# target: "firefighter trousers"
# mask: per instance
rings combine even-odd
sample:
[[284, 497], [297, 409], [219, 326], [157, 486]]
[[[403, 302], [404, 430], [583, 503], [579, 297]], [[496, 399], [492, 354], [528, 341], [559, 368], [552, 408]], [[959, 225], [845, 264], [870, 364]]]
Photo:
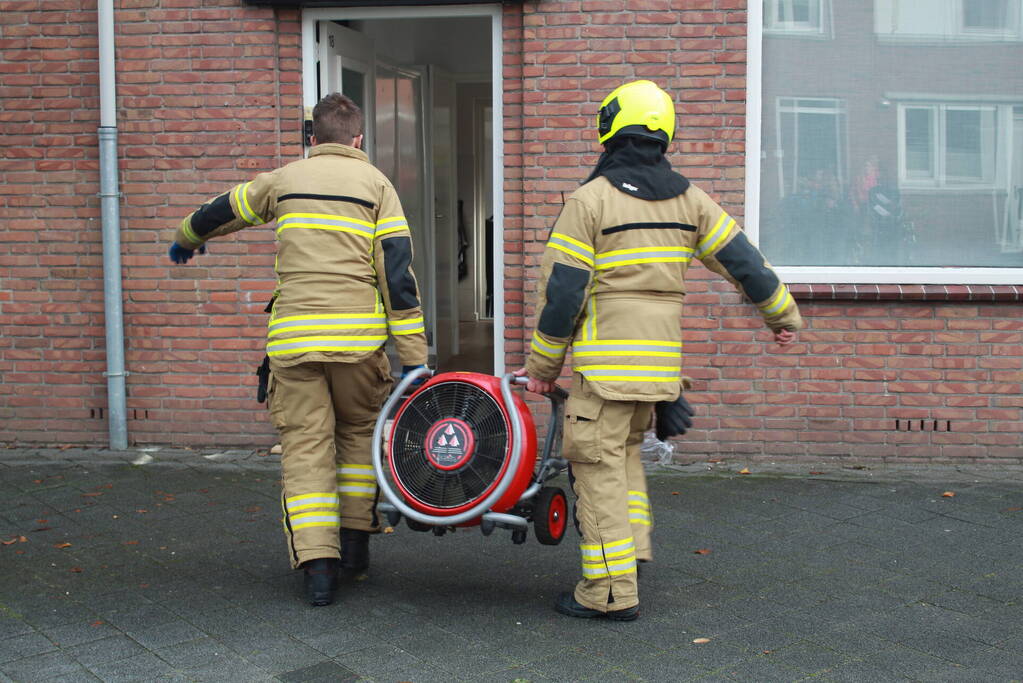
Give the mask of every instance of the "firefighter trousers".
[[654, 404], [650, 402], [614, 401], [599, 398], [580, 373], [574, 373], [571, 393], [567, 402], [562, 454], [569, 460], [573, 487], [577, 497], [576, 518], [582, 537], [581, 547], [582, 577], [575, 589], [575, 599], [586, 607], [600, 611], [624, 609], [638, 604], [637, 562], [652, 560], [651, 535], [653, 522], [640, 450], [644, 433], [650, 426]]
[[389, 362], [383, 351], [379, 351], [356, 363], [330, 362], [309, 362], [283, 367], [272, 367], [272, 383], [268, 393], [271, 417], [281, 437], [283, 478], [282, 487], [283, 524], [291, 563], [294, 568], [311, 559], [340, 557], [339, 529], [344, 528], [376, 532], [381, 528], [376, 513], [377, 489], [371, 458], [372, 433], [379, 411], [393, 384]]

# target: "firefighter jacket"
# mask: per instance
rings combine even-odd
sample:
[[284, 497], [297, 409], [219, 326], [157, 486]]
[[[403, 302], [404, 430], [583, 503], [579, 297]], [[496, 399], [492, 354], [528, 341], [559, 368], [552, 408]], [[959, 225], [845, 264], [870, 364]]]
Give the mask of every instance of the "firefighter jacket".
[[412, 245], [410, 230], [394, 187], [361, 150], [341, 144], [320, 144], [311, 149], [309, 157], [259, 175], [208, 202], [182, 221], [174, 241], [193, 250], [212, 238], [276, 220], [278, 251], [275, 264], [278, 280], [268, 328], [267, 354], [275, 365], [288, 366], [311, 361], [358, 362], [383, 345], [390, 332], [403, 365], [420, 365], [428, 362], [425, 329], [416, 280], [411, 269]]
[[537, 309], [539, 316], [526, 365], [528, 375], [548, 382], [557, 379], [570, 346], [575, 370], [588, 380], [602, 399], [628, 401], [674, 400], [680, 391], [682, 354], [681, 319], [686, 271], [694, 257], [728, 280], [755, 304], [770, 329], [800, 329], [802, 323], [795, 300], [756, 247], [751, 244], [734, 220], [695, 185], [672, 199], [646, 200], [620, 192], [605, 176], [599, 176], [572, 193], [550, 234], [543, 257]]

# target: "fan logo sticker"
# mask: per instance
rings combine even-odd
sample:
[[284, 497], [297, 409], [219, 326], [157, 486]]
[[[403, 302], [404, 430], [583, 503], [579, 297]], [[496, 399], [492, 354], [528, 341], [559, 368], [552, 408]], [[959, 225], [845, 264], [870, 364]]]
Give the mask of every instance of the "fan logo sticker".
[[457, 418], [444, 418], [435, 423], [427, 434], [425, 445], [425, 452], [430, 461], [439, 468], [445, 470], [451, 470], [460, 467], [471, 457], [474, 446], [474, 438], [472, 430], [467, 423]]

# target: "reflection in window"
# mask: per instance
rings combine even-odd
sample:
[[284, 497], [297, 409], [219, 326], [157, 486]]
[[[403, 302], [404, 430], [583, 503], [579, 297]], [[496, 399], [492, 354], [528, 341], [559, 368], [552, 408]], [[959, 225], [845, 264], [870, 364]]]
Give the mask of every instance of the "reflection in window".
[[874, 0], [875, 18], [875, 31], [878, 35], [888, 37], [904, 37], [910, 39], [982, 40], [1011, 40], [1020, 38], [1020, 0]]
[[962, 0], [962, 28], [967, 31], [975, 30], [984, 31], [1002, 31], [1009, 28], [1009, 0]]
[[809, 34], [816, 33], [823, 33], [825, 29], [824, 5], [826, 0], [764, 0], [764, 27], [767, 32], [789, 32]]
[[900, 182], [907, 187], [991, 186], [995, 182], [997, 158], [996, 149], [998, 108], [991, 106], [945, 105], [907, 105], [901, 108], [903, 134], [900, 146]]

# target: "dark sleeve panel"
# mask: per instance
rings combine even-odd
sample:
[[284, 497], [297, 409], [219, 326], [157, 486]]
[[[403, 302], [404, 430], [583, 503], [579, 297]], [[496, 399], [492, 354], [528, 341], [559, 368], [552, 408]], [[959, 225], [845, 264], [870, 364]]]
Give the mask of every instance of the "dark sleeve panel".
[[749, 242], [744, 233], [738, 232], [734, 238], [714, 255], [727, 272], [740, 284], [746, 294], [754, 303], [765, 301], [775, 293], [780, 282], [775, 273], [765, 265], [765, 259], [758, 249]]
[[403, 310], [418, 307], [420, 303], [417, 296], [415, 280], [410, 269], [412, 258], [412, 249], [411, 238], [399, 236], [383, 240], [384, 260], [391, 310]]
[[236, 217], [231, 206], [228, 192], [224, 193], [203, 205], [194, 213], [191, 219], [191, 227], [195, 234], [202, 238], [217, 228], [235, 219]]
[[575, 322], [582, 305], [589, 280], [590, 272], [586, 270], [572, 267], [561, 263], [554, 263], [546, 288], [546, 303], [539, 319], [538, 330], [542, 333], [551, 337], [562, 338], [570, 336], [574, 330]]

